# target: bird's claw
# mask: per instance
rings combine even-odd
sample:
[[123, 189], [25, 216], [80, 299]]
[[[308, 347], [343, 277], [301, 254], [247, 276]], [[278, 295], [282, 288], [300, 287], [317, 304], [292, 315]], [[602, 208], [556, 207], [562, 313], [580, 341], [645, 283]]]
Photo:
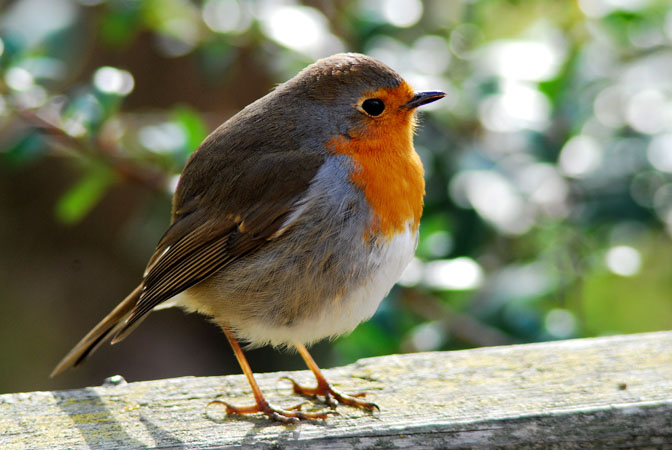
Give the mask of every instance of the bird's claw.
[[282, 377], [279, 379], [291, 381], [294, 393], [301, 395], [312, 397], [323, 396], [327, 404], [333, 409], [337, 407], [339, 403], [368, 410], [371, 411], [375, 409], [380, 411], [380, 407], [376, 403], [364, 401], [359, 399], [366, 396], [367, 392], [363, 392], [352, 394], [348, 394], [342, 393], [335, 389], [328, 383], [320, 383], [315, 387], [306, 387], [299, 384], [290, 377]]
[[227, 415], [238, 415], [262, 413], [271, 419], [286, 424], [297, 424], [305, 420], [326, 420], [329, 415], [336, 415], [335, 411], [317, 412], [305, 412], [301, 411], [301, 407], [309, 402], [304, 402], [286, 409], [277, 408], [265, 401], [249, 406], [235, 406], [223, 401], [217, 400], [213, 400], [207, 405], [220, 404], [226, 407]]

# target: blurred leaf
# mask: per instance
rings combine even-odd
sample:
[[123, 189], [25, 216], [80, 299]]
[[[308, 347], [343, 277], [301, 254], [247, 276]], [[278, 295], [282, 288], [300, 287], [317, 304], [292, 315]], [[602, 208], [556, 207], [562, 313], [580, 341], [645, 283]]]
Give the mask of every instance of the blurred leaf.
[[186, 144], [185, 153], [188, 155], [195, 151], [202, 142], [208, 136], [208, 126], [197, 111], [187, 106], [179, 106], [173, 109], [172, 114], [177, 123], [182, 127], [186, 137]]
[[180, 27], [174, 27], [176, 21], [183, 21], [183, 24], [190, 23], [196, 24], [200, 19], [200, 11], [197, 6], [188, 1], [182, 0], [148, 0], [143, 2], [139, 2], [143, 8], [143, 16], [148, 26], [156, 31], [162, 31], [171, 34], [177, 32], [179, 33]]
[[612, 38], [625, 48], [631, 45], [631, 41], [628, 35], [628, 30], [631, 25], [636, 24], [644, 20], [643, 16], [636, 12], [619, 10], [611, 13], [604, 17], [603, 22], [605, 28], [610, 34]]
[[15, 167], [20, 167], [38, 159], [47, 152], [48, 147], [40, 133], [35, 132], [31, 132], [22, 136], [14, 142], [2, 153], [2, 160]]
[[140, 22], [140, 2], [118, 1], [108, 2], [110, 9], [102, 18], [99, 28], [100, 35], [103, 42], [113, 47], [127, 47], [136, 36]]
[[111, 170], [105, 166], [98, 165], [93, 167], [77, 182], [68, 190], [63, 194], [56, 204], [55, 211], [56, 218], [62, 223], [71, 225], [81, 221], [92, 209], [99, 201], [113, 182], [114, 176]]

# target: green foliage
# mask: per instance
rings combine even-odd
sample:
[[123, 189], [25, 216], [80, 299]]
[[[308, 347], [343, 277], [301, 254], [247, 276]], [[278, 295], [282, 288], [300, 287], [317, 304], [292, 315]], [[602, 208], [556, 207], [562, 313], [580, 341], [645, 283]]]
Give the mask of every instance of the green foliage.
[[339, 341], [336, 348], [346, 360], [370, 354], [540, 340], [668, 328], [672, 325], [672, 304], [669, 299], [672, 216], [672, 48], [672, 8], [668, 2], [542, 1], [394, 2], [388, 0], [290, 3], [267, 1], [208, 0], [203, 2], [176, 0], [79, 2], [36, 0], [32, 3], [50, 6], [51, 21], [37, 22], [21, 0], [5, 10], [0, 35], [0, 163], [15, 171], [52, 157], [71, 161], [75, 179], [55, 203], [55, 217], [64, 226], [77, 226], [113, 188], [137, 182], [155, 193], [165, 193], [187, 159], [214, 126], [315, 59], [337, 51], [361, 51], [386, 61], [418, 89], [442, 89], [449, 95], [424, 112], [415, 143], [427, 170], [427, 196], [417, 256], [393, 297], [373, 320]]
[[79, 180], [61, 196], [55, 207], [55, 214], [58, 220], [65, 224], [73, 224], [81, 220], [99, 201], [112, 184], [114, 180], [114, 174], [108, 167], [101, 165], [96, 165], [85, 172], [81, 179]]
[[207, 126], [197, 111], [187, 106], [179, 106], [173, 109], [172, 114], [173, 118], [180, 126], [186, 137], [183, 149], [187, 156], [191, 154], [201, 143], [206, 138], [208, 134]]

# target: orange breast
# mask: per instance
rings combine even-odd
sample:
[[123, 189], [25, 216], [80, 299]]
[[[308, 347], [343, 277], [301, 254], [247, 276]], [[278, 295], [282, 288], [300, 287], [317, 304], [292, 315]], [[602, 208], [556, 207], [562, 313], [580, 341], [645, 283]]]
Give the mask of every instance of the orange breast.
[[341, 136], [333, 138], [327, 143], [330, 152], [352, 156], [355, 168], [350, 177], [353, 183], [361, 188], [369, 205], [375, 216], [367, 229], [362, 237], [367, 240], [373, 235], [383, 236], [388, 239], [398, 233], [403, 232], [409, 222], [414, 232], [418, 228], [423, 207], [423, 199], [425, 187], [424, 172], [420, 159], [412, 144], [414, 116], [412, 112], [402, 110], [381, 121], [371, 121], [362, 132], [353, 135], [349, 138]]

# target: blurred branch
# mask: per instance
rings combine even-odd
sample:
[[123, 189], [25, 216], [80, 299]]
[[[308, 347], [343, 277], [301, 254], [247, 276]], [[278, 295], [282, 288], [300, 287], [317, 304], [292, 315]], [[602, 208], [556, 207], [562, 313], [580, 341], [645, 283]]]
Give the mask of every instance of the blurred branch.
[[451, 335], [476, 346], [484, 346], [507, 345], [518, 343], [513, 337], [497, 329], [482, 323], [470, 316], [456, 312], [439, 299], [416, 288], [405, 288], [402, 300], [404, 306], [425, 319], [434, 321], [438, 320], [444, 323]]
[[67, 133], [63, 128], [41, 116], [35, 110], [19, 109], [14, 109], [13, 113], [32, 128], [39, 130], [59, 144], [73, 150], [81, 156], [90, 158], [94, 157], [100, 160], [110, 168], [123, 179], [140, 185], [156, 193], [167, 194], [168, 178], [167, 173], [132, 164], [128, 159], [119, 155], [124, 152], [116, 142], [100, 139], [94, 141], [99, 151], [92, 151], [87, 143]]

